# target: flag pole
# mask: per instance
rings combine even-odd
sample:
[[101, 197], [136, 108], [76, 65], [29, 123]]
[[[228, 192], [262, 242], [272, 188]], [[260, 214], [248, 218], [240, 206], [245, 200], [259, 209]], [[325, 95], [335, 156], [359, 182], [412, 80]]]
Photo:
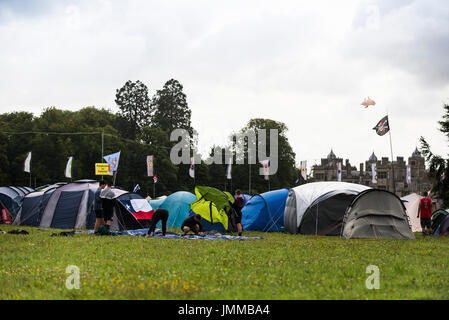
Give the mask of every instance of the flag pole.
[[388, 121], [389, 131], [390, 147], [391, 155], [392, 161], [391, 159], [392, 173], [393, 191], [396, 195], [395, 179], [394, 166], [394, 161], [392, 145], [391, 130], [391, 125], [390, 120], [388, 116], [388, 111], [387, 113]]
[[[251, 194], [251, 165], [249, 162], [249, 194]], [[249, 156], [248, 159], [249, 161]]]
[[[102, 158], [102, 163], [104, 163], [104, 129], [101, 134], [101, 151], [102, 155], [101, 160]], [[102, 181], [103, 179], [103, 174], [101, 177]]]

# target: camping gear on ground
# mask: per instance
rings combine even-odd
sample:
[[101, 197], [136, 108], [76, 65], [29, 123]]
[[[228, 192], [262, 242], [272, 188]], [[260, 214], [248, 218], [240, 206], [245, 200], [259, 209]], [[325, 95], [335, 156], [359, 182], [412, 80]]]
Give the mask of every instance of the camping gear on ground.
[[12, 230], [6, 233], [11, 234], [22, 234], [26, 235], [30, 233], [25, 230], [14, 229], [16, 230]]
[[74, 236], [75, 232], [75, 230], [71, 231], [65, 231], [57, 233], [53, 233], [51, 234], [52, 238], [54, 236], [61, 236], [70, 237]]
[[35, 191], [31, 188], [27, 187], [3, 186], [5, 187], [0, 187], [0, 209], [7, 209], [11, 216], [12, 220], [14, 220], [22, 204], [23, 197], [29, 193]]
[[291, 233], [296, 234], [296, 233], [313, 235], [340, 235], [344, 215], [347, 207], [356, 195], [365, 190], [370, 189], [370, 187], [357, 184], [342, 182], [333, 181], [329, 182], [316, 182], [304, 184], [291, 189], [289, 191], [285, 206], [284, 215], [284, 226], [285, 230]]
[[380, 238], [403, 239], [416, 239], [411, 229], [405, 207], [400, 198], [393, 193], [385, 190], [375, 189], [368, 189], [358, 194], [351, 202], [346, 211], [343, 221], [343, 228], [341, 234], [345, 239], [358, 238]]
[[448, 210], [438, 209], [432, 213], [431, 222], [431, 228], [433, 233], [435, 232], [438, 227], [448, 214], [449, 212]]
[[417, 217], [420, 203], [421, 196], [415, 193], [413, 193], [406, 196], [402, 197], [401, 196], [402, 203], [403, 202], [411, 225], [412, 231], [413, 232], [421, 232], [422, 230], [420, 222], [420, 218]]
[[[164, 237], [160, 229], [156, 229], [156, 235], [152, 237], [148, 237], [148, 239], [171, 239], [194, 240], [238, 240], [242, 241], [251, 240], [263, 240], [263, 237], [251, 237], [239, 236], [223, 235], [217, 232], [212, 231], [206, 232], [202, 235], [198, 235], [190, 234], [184, 235], [173, 232], [168, 231]], [[132, 236], [145, 237], [148, 232], [148, 228], [142, 228], [144, 229], [128, 230], [116, 231], [112, 231], [111, 234], [104, 234], [107, 235], [117, 235]], [[87, 231], [78, 231], [75, 233], [80, 233], [95, 234], [93, 230]]]
[[235, 200], [233, 196], [228, 192], [219, 190], [213, 187], [201, 186], [194, 187], [197, 200], [190, 205], [192, 212], [201, 215], [202, 217], [201, 223], [204, 231], [211, 230], [216, 230], [222, 232], [229, 230], [230, 231], [236, 231], [236, 227], [234, 219], [235, 213], [231, 205]]
[[242, 210], [242, 226], [245, 231], [261, 231], [265, 232], [274, 231], [284, 231], [284, 213], [286, 200], [289, 192], [288, 188], [275, 190], [255, 195], [246, 203]]

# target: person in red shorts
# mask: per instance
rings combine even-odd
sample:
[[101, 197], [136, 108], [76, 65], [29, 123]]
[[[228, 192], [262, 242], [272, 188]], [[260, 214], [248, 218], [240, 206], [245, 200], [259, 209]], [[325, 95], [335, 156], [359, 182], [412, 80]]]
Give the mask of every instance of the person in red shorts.
[[428, 196], [428, 192], [424, 192], [423, 195], [424, 196], [420, 201], [420, 203], [418, 213], [418, 217], [422, 218], [420, 219], [423, 235], [431, 234], [432, 230], [431, 229], [431, 205], [432, 201], [430, 197]]

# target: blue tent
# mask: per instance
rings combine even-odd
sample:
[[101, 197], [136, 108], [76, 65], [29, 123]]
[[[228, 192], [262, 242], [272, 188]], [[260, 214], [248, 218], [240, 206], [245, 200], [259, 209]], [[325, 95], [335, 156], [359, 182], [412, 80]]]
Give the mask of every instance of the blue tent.
[[167, 227], [172, 228], [180, 228], [184, 220], [189, 216], [190, 210], [190, 204], [196, 201], [197, 199], [195, 195], [189, 192], [184, 191], [180, 191], [174, 193], [167, 197], [160, 207], [169, 211], [169, 217], [167, 223]]
[[14, 220], [22, 204], [23, 197], [30, 192], [35, 191], [31, 188], [25, 187], [3, 186], [5, 187], [0, 187], [0, 207], [5, 207], [11, 215]]
[[163, 204], [167, 197], [168, 196], [164, 196], [154, 199], [152, 199], [148, 200], [149, 203], [153, 209], [153, 210], [157, 210]]
[[67, 183], [58, 183], [53, 185], [48, 185], [44, 188], [42, 188], [38, 191], [32, 192], [26, 195], [23, 199], [22, 205], [13, 223], [19, 225], [32, 226], [39, 226], [42, 215], [45, 208], [52, 193], [59, 187]]
[[283, 189], [280, 189], [253, 196], [242, 210], [242, 225], [244, 230], [249, 231], [284, 231], [284, 211], [287, 197], [289, 192], [287, 188]]

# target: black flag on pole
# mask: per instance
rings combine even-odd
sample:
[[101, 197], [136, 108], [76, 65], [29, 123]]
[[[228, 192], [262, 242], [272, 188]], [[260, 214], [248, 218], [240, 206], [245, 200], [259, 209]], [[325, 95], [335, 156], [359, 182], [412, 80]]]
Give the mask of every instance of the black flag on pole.
[[388, 115], [387, 115], [379, 121], [377, 125], [372, 129], [377, 131], [375, 132], [380, 136], [382, 136], [388, 132], [390, 128], [389, 127]]

